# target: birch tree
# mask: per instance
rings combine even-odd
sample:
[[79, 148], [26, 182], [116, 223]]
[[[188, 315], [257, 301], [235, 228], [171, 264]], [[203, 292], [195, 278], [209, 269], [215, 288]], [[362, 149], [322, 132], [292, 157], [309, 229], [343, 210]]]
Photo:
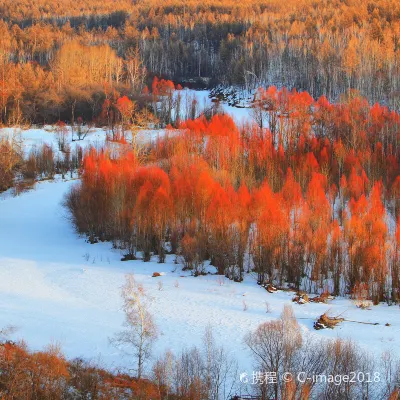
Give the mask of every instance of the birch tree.
[[125, 284], [122, 290], [122, 295], [124, 303], [123, 307], [125, 315], [124, 329], [116, 334], [111, 340], [114, 345], [123, 347], [127, 353], [133, 355], [136, 360], [136, 374], [139, 379], [143, 376], [145, 363], [150, 358], [151, 354], [152, 346], [157, 337], [157, 329], [152, 316], [148, 309], [151, 299], [145, 291], [143, 285], [137, 283], [133, 275], [127, 275]]

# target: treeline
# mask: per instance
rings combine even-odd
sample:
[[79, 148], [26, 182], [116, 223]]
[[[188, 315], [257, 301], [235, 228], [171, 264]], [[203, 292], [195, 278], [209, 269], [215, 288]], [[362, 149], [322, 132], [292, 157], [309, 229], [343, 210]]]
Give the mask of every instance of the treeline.
[[[94, 123], [100, 124], [106, 130], [106, 142], [115, 143], [129, 144], [135, 152], [139, 153], [139, 143], [138, 136], [142, 128], [170, 125], [179, 126], [181, 119], [195, 118], [204, 111], [208, 113], [216, 112], [216, 105], [207, 110], [197, 102], [195, 95], [189, 91], [182, 91], [180, 85], [175, 86], [172, 82], [155, 77], [150, 87], [145, 86], [141, 95], [142, 107], [138, 106], [138, 102], [122, 95], [114, 89], [110, 90], [108, 86], [104, 87], [105, 92], [97, 92], [99, 96], [95, 111], [89, 112], [89, 118], [94, 115], [93, 122], [85, 121], [81, 116], [75, 117], [75, 112], [79, 115], [85, 115], [85, 109], [92, 104], [90, 98], [82, 97], [80, 103], [74, 102], [70, 104], [72, 113], [69, 125], [59, 120], [55, 123], [52, 129], [56, 138], [57, 146], [53, 146], [45, 143], [39, 147], [34, 146], [27, 155], [23, 152], [23, 140], [18, 132], [4, 134], [0, 139], [0, 192], [14, 186], [18, 189], [18, 183], [22, 184], [39, 179], [48, 178], [52, 179], [57, 174], [61, 174], [63, 178], [68, 173], [76, 172], [81, 166], [83, 151], [79, 144], [93, 131]], [[24, 115], [22, 106], [20, 115]]]
[[52, 347], [43, 351], [33, 353], [29, 351], [24, 343], [5, 342], [0, 345], [0, 395], [5, 399], [50, 399], [55, 400], [66, 399], [143, 399], [160, 398], [156, 385], [146, 380], [138, 380], [123, 374], [113, 374], [80, 359], [68, 361], [58, 348]]
[[[198, 385], [205, 382], [198, 382], [190, 377], [184, 367], [176, 361], [176, 366], [181, 365], [181, 379], [187, 378], [187, 386], [178, 386], [181, 381], [168, 370], [164, 372], [160, 369], [161, 365], [155, 366], [154, 379], [139, 379], [123, 373], [114, 373], [81, 359], [76, 359], [68, 361], [58, 348], [52, 347], [39, 352], [30, 352], [24, 343], [3, 342], [0, 346], [0, 394], [3, 399], [36, 399], [51, 400], [102, 399], [159, 400], [163, 399], [178, 400], [208, 399], [203, 392], [198, 392]], [[163, 378], [176, 379], [176, 385], [179, 389], [179, 394], [173, 391], [169, 381], [162, 381]], [[172, 374], [166, 376], [165, 372]]]
[[208, 120], [204, 117], [183, 122], [178, 130], [171, 129], [153, 145], [149, 145], [139, 156], [128, 148], [118, 153], [92, 150], [84, 157], [81, 184], [73, 188], [65, 201], [78, 232], [88, 235], [92, 242], [99, 240], [112, 240], [115, 247], [125, 249], [126, 259], [134, 259], [138, 253], [147, 262], [154, 253], [162, 263], [167, 252], [179, 255], [186, 268], [192, 270], [195, 275], [202, 274], [208, 261], [230, 279], [241, 281], [245, 271], [257, 271], [259, 283], [289, 284], [296, 288], [314, 292], [327, 290], [336, 294], [356, 294], [364, 287], [363, 296], [374, 301], [398, 302], [400, 293], [400, 218], [399, 200], [400, 178], [398, 135], [400, 120], [399, 115], [377, 104], [371, 108], [363, 98], [351, 97], [341, 104], [330, 104], [324, 97], [315, 102], [308, 94], [272, 89], [260, 91], [254, 112], [268, 122], [268, 128], [246, 123], [239, 129], [227, 115], [215, 115]]
[[[20, 63], [8, 63], [4, 57], [0, 60], [0, 122], [9, 125], [19, 125], [25, 123], [54, 123], [60, 120], [69, 122], [74, 125], [79, 117], [85, 122], [95, 122], [96, 118], [100, 116], [104, 102], [111, 98], [129, 95], [131, 99], [140, 97], [143, 88], [146, 71], [135, 53], [123, 60], [107, 45], [85, 46], [76, 41], [70, 41], [63, 45], [55, 54], [47, 67], [34, 62]], [[137, 102], [138, 108], [144, 108], [143, 103]]]
[[19, 63], [0, 62], [0, 125], [19, 125], [35, 123], [42, 124], [54, 124], [60, 121], [66, 122], [74, 128], [84, 125], [95, 125], [106, 126], [111, 129], [114, 137], [116, 126], [132, 129], [145, 127], [149, 124], [162, 127], [168, 124], [175, 124], [183, 116], [198, 116], [199, 105], [195, 105], [195, 99], [186, 91], [181, 95], [174, 95], [175, 91], [183, 88], [179, 85], [175, 85], [172, 81], [150, 76], [136, 51], [128, 52], [124, 58], [119, 57], [113, 49], [107, 45], [88, 46], [76, 41], [69, 41], [60, 47], [46, 67], [35, 62]]
[[[3, 112], [12, 66], [20, 68], [31, 63], [38, 63], [41, 67], [20, 85], [24, 89], [33, 86], [51, 71], [50, 75], [39, 84], [44, 94], [48, 91], [53, 78], [57, 80], [57, 56], [59, 49], [73, 41], [92, 47], [92, 55], [99, 63], [94, 69], [108, 62], [107, 72], [101, 72], [101, 83], [115, 81], [116, 85], [126, 80], [123, 64], [135, 54], [148, 72], [178, 82], [199, 81], [212, 86], [219, 83], [250, 89], [271, 84], [306, 90], [315, 98], [324, 94], [332, 101], [351, 88], [356, 89], [372, 102], [384, 102], [392, 108], [399, 109], [400, 75], [399, 64], [400, 32], [400, 6], [397, 0], [351, 0], [347, 1], [337, 0], [310, 1], [250, 0], [238, 3], [232, 0], [210, 1], [190, 1], [170, 0], [162, 3], [152, 0], [137, 2], [91, 0], [80, 6], [69, 1], [59, 4], [51, 0], [41, 0], [33, 4], [25, 0], [5, 0], [0, 7], [0, 83]], [[79, 82], [71, 80], [65, 83], [69, 91], [76, 91]], [[79, 63], [74, 56], [69, 67], [78, 72]], [[54, 93], [59, 95], [64, 93], [56, 83]], [[82, 72], [78, 78], [80, 82], [85, 81], [86, 75]], [[16, 101], [23, 103], [28, 99], [16, 96]], [[76, 53], [69, 48], [67, 52]]]
[[[92, 132], [96, 122], [106, 130], [106, 142], [129, 144], [135, 152], [139, 152], [139, 144], [138, 136], [141, 130], [150, 126], [154, 128], [170, 125], [179, 126], [181, 119], [195, 118], [205, 112], [209, 114], [217, 111], [217, 104], [205, 110], [204, 105], [199, 104], [194, 93], [186, 90], [170, 81], [154, 77], [149, 88], [145, 85], [135, 101], [110, 86], [89, 86], [76, 92], [73, 98], [59, 98], [59, 102], [53, 104], [53, 109], [46, 103], [32, 104], [28, 101], [22, 104], [9, 101], [4, 109], [3, 118], [10, 123], [26, 122], [30, 118], [30, 123], [38, 119], [56, 122], [52, 128], [57, 142], [57, 147], [45, 143], [41, 147], [34, 146], [28, 154], [24, 154], [22, 137], [17, 131], [0, 136], [0, 192], [24, 182], [17, 178], [22, 178], [26, 181], [44, 178], [52, 178], [57, 174], [61, 174], [63, 178], [68, 172], [72, 174], [81, 166], [82, 156], [82, 148], [79, 144]], [[58, 119], [64, 113], [70, 125]], [[51, 92], [42, 92], [43, 96], [51, 95]]]

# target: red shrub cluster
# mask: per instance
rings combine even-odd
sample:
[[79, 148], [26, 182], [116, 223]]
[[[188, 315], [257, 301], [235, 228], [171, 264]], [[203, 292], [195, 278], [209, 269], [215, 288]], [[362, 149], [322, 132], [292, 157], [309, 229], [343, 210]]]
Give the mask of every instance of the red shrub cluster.
[[155, 399], [160, 399], [163, 394], [164, 388], [147, 380], [133, 378], [127, 375], [112, 373], [91, 365], [79, 359], [67, 361], [59, 349], [52, 347], [40, 352], [30, 352], [24, 344], [2, 343], [0, 347], [0, 366], [1, 370], [0, 383], [0, 396], [5, 399], [66, 399], [89, 398], [116, 399], [136, 399], [140, 400]]

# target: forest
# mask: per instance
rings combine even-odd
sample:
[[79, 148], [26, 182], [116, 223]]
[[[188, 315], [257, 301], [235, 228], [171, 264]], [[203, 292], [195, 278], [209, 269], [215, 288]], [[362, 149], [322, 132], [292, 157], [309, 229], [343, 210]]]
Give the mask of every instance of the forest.
[[28, 1], [24, 0], [4, 0], [0, 6], [0, 119], [3, 124], [15, 124], [19, 122], [50, 123], [60, 120], [73, 122], [78, 115], [86, 121], [93, 121], [101, 112], [100, 106], [107, 94], [108, 86], [133, 99], [151, 82], [154, 75], [179, 83], [199, 87], [210, 87], [221, 84], [250, 91], [260, 87], [274, 86], [307, 91], [315, 98], [325, 95], [331, 101], [339, 101], [342, 94], [353, 88], [372, 103], [378, 101], [397, 111], [400, 103], [399, 88], [400, 6], [397, 0], [323, 0], [319, 1], [303, 0], [249, 0], [238, 3], [231, 0], [206, 1], [202, 2], [176, 0], [162, 1], [149, 0], [129, 2], [89, 0], [83, 5], [70, 1], [56, 2], [49, 0]]

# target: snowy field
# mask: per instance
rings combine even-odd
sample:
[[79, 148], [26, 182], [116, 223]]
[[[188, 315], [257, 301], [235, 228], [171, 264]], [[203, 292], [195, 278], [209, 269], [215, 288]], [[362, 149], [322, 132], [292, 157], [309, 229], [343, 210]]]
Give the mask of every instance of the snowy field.
[[[132, 367], [132, 360], [122, 357], [121, 353], [109, 344], [109, 338], [121, 328], [123, 317], [120, 289], [126, 273], [133, 273], [153, 298], [151, 308], [160, 332], [154, 355], [169, 349], [177, 353], [182, 348], [200, 344], [206, 325], [212, 324], [217, 341], [231, 351], [239, 361], [241, 371], [251, 371], [250, 355], [243, 344], [243, 336], [262, 322], [279, 317], [284, 304], [291, 304], [293, 294], [284, 292], [271, 294], [258, 286], [252, 276], [247, 276], [244, 282], [236, 283], [215, 275], [194, 278], [173, 263], [174, 257], [170, 255], [166, 264], [138, 261], [120, 262], [121, 253], [112, 249], [109, 243], [90, 244], [75, 234], [61, 205], [65, 193], [76, 181], [59, 181], [38, 183], [35, 189], [19, 196], [0, 200], [0, 326], [12, 325], [18, 328], [12, 339], [25, 339], [32, 349], [40, 349], [50, 343], [59, 343], [68, 357], [83, 357], [102, 362], [109, 367]], [[293, 305], [295, 312], [305, 333], [330, 337], [352, 338], [366, 348], [378, 352], [388, 349], [400, 353], [400, 328], [399, 307], [380, 305], [368, 310], [359, 310], [347, 299], [336, 299], [330, 305], [320, 304]], [[380, 324], [376, 326], [345, 322], [333, 330], [313, 331], [313, 321], [328, 309], [349, 319]], [[162, 272], [162, 277], [152, 278], [153, 272]], [[269, 303], [272, 312], [267, 313], [265, 301]], [[163, 285], [162, 291], [157, 287], [160, 280]], [[249, 309], [243, 311], [243, 300]], [[392, 326], [386, 327], [388, 321]]]
[[[25, 155], [28, 155], [33, 148], [39, 149], [44, 144], [51, 145], [56, 153], [62, 155], [58, 151], [57, 136], [55, 130], [52, 126], [45, 126], [42, 128], [32, 128], [28, 129], [14, 128], [6, 128], [0, 129], [0, 136], [6, 136], [10, 137], [16, 133], [21, 138]], [[84, 139], [80, 140], [71, 141], [71, 128], [67, 126], [68, 132], [67, 139], [73, 153], [77, 145], [84, 149], [90, 146], [97, 148], [103, 147], [106, 139], [106, 128], [91, 128], [89, 132]], [[140, 132], [137, 138], [140, 143], [146, 143], [156, 141], [158, 137], [164, 135], [164, 129], [147, 129]], [[129, 132], [127, 135], [127, 140], [129, 140]]]
[[[134, 366], [133, 360], [124, 356], [109, 343], [109, 339], [120, 330], [124, 319], [120, 291], [126, 273], [133, 273], [153, 298], [151, 309], [160, 333], [154, 349], [154, 358], [169, 349], [177, 353], [183, 348], [200, 344], [207, 325], [212, 325], [216, 340], [232, 353], [239, 362], [239, 372], [251, 371], [252, 359], [243, 342], [244, 335], [264, 321], [278, 318], [285, 304], [292, 304], [293, 293], [281, 292], [271, 294], [257, 285], [253, 276], [248, 275], [243, 283], [235, 283], [220, 276], [210, 275], [194, 278], [174, 263], [175, 256], [168, 256], [167, 263], [133, 261], [121, 262], [121, 252], [112, 249], [110, 243], [89, 244], [75, 233], [61, 204], [65, 194], [77, 181], [63, 181], [59, 178], [52, 182], [37, 183], [34, 189], [16, 197], [4, 194], [0, 198], [0, 327], [12, 325], [18, 328], [11, 339], [25, 339], [31, 349], [38, 350], [51, 343], [59, 343], [68, 358], [81, 357], [103, 363], [110, 368]], [[379, 353], [388, 349], [400, 357], [400, 310], [398, 306], [378, 305], [369, 310], [360, 310], [348, 299], [337, 299], [328, 304], [315, 304], [293, 305], [295, 313], [305, 334], [352, 339], [367, 349]], [[313, 324], [314, 320], [327, 310], [333, 315], [339, 315], [350, 320], [380, 324], [372, 325], [344, 322], [333, 330], [314, 331]], [[48, 126], [43, 129], [31, 129], [22, 132], [27, 152], [34, 145], [55, 143], [55, 134]], [[80, 145], [95, 145], [104, 143], [105, 130], [95, 128]], [[249, 109], [233, 109], [225, 105], [226, 112], [232, 112], [238, 121], [248, 116]], [[152, 140], [163, 131], [144, 131], [142, 140]], [[200, 102], [208, 99], [207, 92], [199, 92]], [[162, 273], [162, 277], [152, 278], [153, 271]], [[0, 133], [8, 134], [13, 131], [9, 129]], [[271, 310], [267, 314], [267, 302]], [[245, 312], [243, 302], [248, 306]], [[159, 281], [163, 287], [159, 291]]]

